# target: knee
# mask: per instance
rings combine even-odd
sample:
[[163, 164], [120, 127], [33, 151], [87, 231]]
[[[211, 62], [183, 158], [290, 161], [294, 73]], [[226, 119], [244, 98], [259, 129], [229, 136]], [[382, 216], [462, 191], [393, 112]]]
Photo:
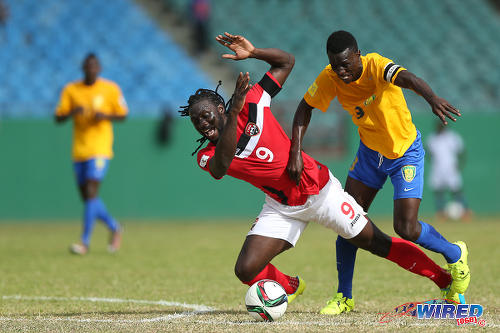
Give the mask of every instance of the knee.
[[397, 234], [402, 238], [406, 240], [414, 242], [419, 238], [420, 232], [417, 227], [418, 227], [418, 221], [415, 219], [403, 218], [399, 218], [394, 220], [394, 229]]
[[82, 192], [83, 194], [84, 200], [92, 199], [97, 197], [98, 196], [99, 182], [95, 180], [88, 180], [83, 186]]
[[248, 282], [255, 278], [255, 277], [259, 272], [256, 271], [252, 265], [247, 262], [237, 262], [234, 269], [235, 274], [241, 282]]

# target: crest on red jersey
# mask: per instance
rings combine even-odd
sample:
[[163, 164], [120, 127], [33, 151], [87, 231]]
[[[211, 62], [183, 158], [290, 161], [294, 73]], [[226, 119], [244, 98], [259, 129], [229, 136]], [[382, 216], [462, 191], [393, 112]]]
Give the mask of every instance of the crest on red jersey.
[[260, 133], [260, 129], [259, 128], [255, 123], [251, 122], [250, 122], [246, 125], [244, 133], [249, 136], [254, 136], [259, 134]]

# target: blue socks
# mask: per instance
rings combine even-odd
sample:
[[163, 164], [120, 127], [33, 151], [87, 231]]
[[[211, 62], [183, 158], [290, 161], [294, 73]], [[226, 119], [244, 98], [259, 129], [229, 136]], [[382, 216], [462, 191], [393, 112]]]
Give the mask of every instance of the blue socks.
[[339, 235], [336, 242], [336, 255], [337, 263], [338, 279], [339, 283], [337, 292], [342, 292], [344, 297], [352, 298], [352, 284], [354, 267], [355, 263], [356, 255], [358, 248]]
[[98, 211], [97, 218], [98, 218], [103, 221], [108, 228], [113, 232], [118, 230], [119, 229], [119, 225], [111, 216], [108, 212], [103, 202], [100, 198], [93, 199], [97, 201], [97, 205]]
[[445, 258], [448, 263], [454, 263], [459, 260], [461, 254], [461, 250], [459, 246], [451, 243], [446, 240], [439, 232], [435, 230], [433, 226], [421, 221], [418, 221], [421, 225], [422, 230], [420, 236], [415, 242], [425, 248], [434, 252], [441, 253]]
[[88, 247], [89, 245], [91, 235], [95, 224], [95, 220], [97, 216], [98, 212], [97, 202], [97, 198], [86, 200], [84, 205], [83, 232], [81, 239], [82, 240], [82, 244]]
[[111, 216], [108, 212], [103, 202], [98, 198], [93, 198], [86, 201], [85, 202], [83, 225], [83, 231], [81, 239], [82, 240], [82, 244], [88, 247], [90, 242], [90, 238], [94, 227], [96, 218], [98, 218], [104, 222], [109, 229], [113, 232], [119, 229], [119, 225]]

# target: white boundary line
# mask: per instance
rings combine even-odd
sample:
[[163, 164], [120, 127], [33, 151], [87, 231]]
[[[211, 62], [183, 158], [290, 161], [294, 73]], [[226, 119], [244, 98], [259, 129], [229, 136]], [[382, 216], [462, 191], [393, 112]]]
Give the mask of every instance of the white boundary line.
[[[203, 305], [174, 302], [161, 300], [157, 301], [129, 299], [86, 297], [69, 297], [37, 296], [8, 295], [2, 296], [2, 300], [51, 301], [70, 301], [93, 302], [116, 303], [126, 303], [143, 304], [180, 307], [192, 310], [158, 317], [138, 319], [96, 319], [84, 318], [80, 319], [74, 318], [60, 318], [36, 316], [32, 317], [0, 317], [0, 321], [30, 321], [35, 320], [53, 322], [59, 322], [63, 321], [72, 322], [89, 323], [93, 322], [100, 323], [145, 323], [165, 321], [170, 321], [183, 318], [216, 311], [217, 309]], [[320, 326], [339, 326], [350, 325], [346, 322], [296, 321], [286, 321], [286, 320], [269, 323], [250, 321], [204, 320], [195, 320], [194, 323], [211, 325], [220, 324], [231, 326], [262, 325], [277, 325], [275, 326], [288, 325]], [[405, 323], [404, 326], [413, 327], [436, 327], [443, 326], [436, 322], [425, 322]], [[485, 328], [499, 328], [499, 324], [487, 322]], [[389, 324], [371, 323], [375, 326], [382, 327]]]
[[116, 303], [129, 303], [155, 305], [180, 307], [193, 310], [180, 313], [176, 313], [164, 316], [134, 320], [132, 319], [87, 319], [65, 318], [51, 318], [38, 316], [34, 317], [13, 318], [9, 317], [0, 317], [0, 321], [26, 321], [35, 319], [45, 321], [61, 321], [84, 322], [97, 322], [120, 323], [140, 323], [164, 321], [168, 321], [196, 315], [204, 313], [216, 311], [216, 309], [203, 305], [164, 301], [165, 300], [155, 301], [130, 299], [108, 298], [86, 297], [64, 297], [42, 296], [5, 295], [7, 296], [2, 296], [2, 300], [50, 301], [70, 301], [93, 302]]

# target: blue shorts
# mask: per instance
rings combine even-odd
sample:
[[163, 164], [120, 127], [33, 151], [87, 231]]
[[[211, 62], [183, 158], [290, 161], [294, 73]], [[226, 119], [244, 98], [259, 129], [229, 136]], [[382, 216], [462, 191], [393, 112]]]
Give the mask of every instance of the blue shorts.
[[74, 162], [74, 169], [76, 176], [78, 184], [80, 185], [84, 184], [88, 180], [94, 180], [101, 181], [104, 177], [106, 173], [108, 168], [109, 160], [104, 158], [96, 158], [88, 160], [81, 162]]
[[415, 140], [402, 157], [395, 159], [389, 159], [364, 145], [360, 140], [359, 148], [356, 157], [349, 171], [348, 176], [358, 180], [370, 187], [377, 189], [382, 188], [388, 176], [390, 177], [394, 188], [394, 199], [407, 198], [422, 198], [424, 175], [424, 161], [425, 151], [422, 144], [420, 131], [417, 131], [417, 136]]

